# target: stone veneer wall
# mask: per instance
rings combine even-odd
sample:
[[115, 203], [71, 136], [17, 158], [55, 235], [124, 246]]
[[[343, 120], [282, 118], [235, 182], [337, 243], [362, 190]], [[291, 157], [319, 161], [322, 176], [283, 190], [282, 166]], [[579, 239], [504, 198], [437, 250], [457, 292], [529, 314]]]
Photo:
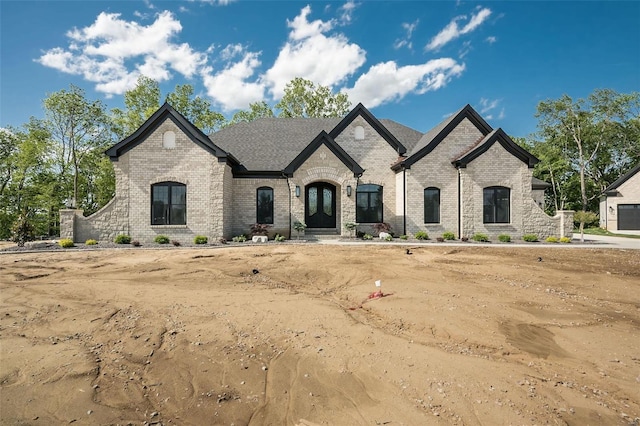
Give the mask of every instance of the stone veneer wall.
[[257, 219], [257, 189], [261, 187], [271, 187], [273, 190], [274, 200], [274, 222], [271, 226], [269, 234], [272, 238], [276, 233], [288, 237], [290, 233], [289, 221], [290, 217], [289, 212], [289, 188], [286, 179], [242, 178], [237, 178], [232, 181], [233, 194], [232, 201], [232, 217], [230, 218], [231, 228], [231, 235], [235, 236], [243, 234], [249, 234], [251, 225], [255, 224]]
[[[443, 232], [452, 232], [458, 236], [458, 171], [450, 162], [457, 157], [484, 136], [466, 117], [460, 123], [433, 151], [412, 165], [410, 169], [406, 170], [407, 192], [407, 233], [412, 235], [419, 231], [426, 231], [432, 238], [441, 236]], [[424, 189], [428, 187], [435, 187], [440, 189], [440, 224], [424, 224]]]
[[[353, 120], [335, 140], [365, 171], [358, 181], [359, 184], [375, 184], [383, 186], [383, 221], [389, 223], [392, 227], [392, 231], [398, 235], [402, 233], [403, 225], [402, 215], [397, 215], [396, 208], [396, 180], [395, 173], [389, 168], [397, 160], [398, 154], [363, 117], [359, 116]], [[352, 205], [347, 208], [353, 209], [353, 220], [344, 218], [342, 222], [355, 222], [355, 206], [356, 198], [355, 194], [357, 185], [351, 184], [353, 191], [350, 201]], [[357, 126], [362, 126], [364, 130], [364, 140], [355, 140], [355, 130]], [[365, 224], [358, 227], [362, 231], [372, 233], [371, 228]], [[342, 193], [346, 196], [344, 189]]]
[[[291, 199], [291, 220], [292, 228], [295, 221], [305, 222], [305, 186], [317, 182], [327, 182], [336, 186], [336, 232], [342, 235], [349, 235], [343, 224], [349, 222], [355, 222], [355, 190], [357, 181], [352, 172], [323, 144], [298, 168], [288, 182], [289, 192]], [[346, 188], [349, 184], [353, 190], [351, 197], [346, 196]], [[300, 186], [300, 197], [295, 196], [295, 186]], [[293, 229], [293, 235], [298, 235]]]

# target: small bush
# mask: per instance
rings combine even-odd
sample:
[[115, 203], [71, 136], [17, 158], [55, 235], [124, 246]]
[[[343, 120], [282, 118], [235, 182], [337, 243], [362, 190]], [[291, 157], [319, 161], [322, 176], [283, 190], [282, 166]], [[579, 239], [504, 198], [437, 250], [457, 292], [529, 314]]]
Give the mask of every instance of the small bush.
[[219, 243], [223, 244], [227, 244], [227, 242], [228, 242], [226, 238], [222, 237], [219, 239]]
[[89, 239], [85, 241], [85, 244], [88, 245], [97, 245], [98, 243], [98, 241], [94, 239]]
[[391, 225], [387, 223], [382, 222], [380, 223], [376, 223], [372, 225], [372, 227], [379, 235], [382, 231], [383, 232], [389, 233], [389, 232], [391, 229]]
[[123, 234], [119, 234], [114, 240], [114, 242], [117, 244], [127, 244], [131, 243], [131, 237], [127, 235]]
[[419, 231], [413, 236], [418, 240], [427, 240], [428, 238], [428, 233], [425, 231]]
[[159, 244], [168, 244], [170, 241], [169, 237], [168, 237], [164, 235], [158, 235], [154, 238], [154, 242], [158, 243]]
[[11, 229], [12, 239], [19, 247], [23, 247], [27, 241], [33, 241], [35, 238], [35, 228], [32, 222], [32, 215], [28, 212], [21, 214], [18, 218], [13, 224]]
[[177, 247], [182, 245], [181, 244], [180, 242], [176, 240], [172, 240], [171, 243], [173, 245]]
[[62, 239], [60, 240], [59, 241], [59, 245], [63, 248], [67, 248], [74, 247], [74, 243], [73, 240], [69, 239]]
[[561, 237], [559, 240], [560, 243], [571, 243], [571, 238], [564, 236], [566, 237]]
[[545, 241], [548, 243], [558, 243], [559, 239], [558, 238], [553, 236], [550, 236], [545, 239]]
[[373, 238], [373, 236], [367, 233], [365, 233], [362, 238], [365, 240], [372, 240]]
[[467, 237], [462, 237], [461, 240], [463, 242], [468, 242], [469, 238]]
[[234, 242], [238, 242], [242, 243], [246, 241], [246, 236], [244, 235], [240, 235], [232, 238], [233, 243]]
[[384, 240], [387, 241], [393, 241], [393, 236], [391, 235], [389, 235], [385, 237]]
[[198, 235], [194, 237], [194, 242], [196, 245], [207, 244], [208, 242], [208, 237], [200, 235]]
[[454, 240], [455, 238], [455, 234], [452, 232], [444, 232], [442, 236], [443, 239], [446, 240]]
[[252, 225], [251, 224], [250, 231], [251, 236], [267, 236], [268, 234], [268, 230], [271, 226], [272, 225], [256, 223]]
[[441, 237], [437, 237], [436, 240], [438, 242], [444, 242], [445, 240], [445, 238]]
[[499, 241], [504, 243], [508, 243], [511, 242], [511, 238], [509, 235], [505, 234], [500, 234], [498, 237]]
[[140, 247], [141, 245], [141, 244], [138, 240], [134, 240], [133, 242], [132, 240], [130, 244], [135, 247]]
[[479, 242], [487, 242], [489, 241], [489, 237], [485, 234], [481, 233], [477, 233], [472, 237], [474, 241]]
[[521, 238], [526, 242], [538, 242], [539, 240], [536, 234], [526, 234]]
[[276, 236], [274, 238], [275, 241], [278, 242], [282, 242], [286, 240], [286, 238], [285, 237], [278, 234], [276, 234]]
[[402, 240], [407, 240], [408, 238], [408, 236], [403, 234], [402, 236], [401, 234], [399, 238]]

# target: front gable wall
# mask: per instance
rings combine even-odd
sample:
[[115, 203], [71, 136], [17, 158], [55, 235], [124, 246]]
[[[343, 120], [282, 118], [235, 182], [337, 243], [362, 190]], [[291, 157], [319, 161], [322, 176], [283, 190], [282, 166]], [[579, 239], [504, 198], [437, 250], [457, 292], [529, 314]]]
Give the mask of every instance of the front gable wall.
[[618, 218], [618, 206], [626, 204], [640, 204], [640, 164], [625, 175], [607, 189], [606, 196], [601, 204], [600, 211], [600, 217], [601, 225], [612, 231], [619, 231]]

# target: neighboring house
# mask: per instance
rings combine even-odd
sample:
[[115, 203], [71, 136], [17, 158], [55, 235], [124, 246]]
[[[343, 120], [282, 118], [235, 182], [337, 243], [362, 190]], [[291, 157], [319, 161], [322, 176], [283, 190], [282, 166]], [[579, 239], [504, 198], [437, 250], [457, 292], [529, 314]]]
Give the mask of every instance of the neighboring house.
[[166, 103], [134, 133], [106, 151], [113, 163], [116, 177], [116, 196], [102, 209], [86, 219], [79, 210], [61, 210], [61, 236], [83, 241], [89, 238], [111, 240], [118, 234], [126, 234], [141, 241], [150, 241], [159, 233], [185, 243], [197, 235], [206, 235], [211, 240], [247, 233], [253, 223], [270, 224], [271, 234], [294, 235], [293, 226], [296, 221], [307, 223], [306, 233], [350, 234], [344, 225], [349, 222], [358, 223], [361, 231], [372, 232], [372, 225], [379, 222], [389, 223], [395, 235], [410, 234], [423, 230], [435, 238], [447, 230], [459, 237], [485, 233], [492, 237], [505, 233], [516, 239], [529, 232], [541, 237], [571, 235], [572, 212], [561, 212], [553, 218], [545, 214], [538, 203], [543, 201], [545, 183], [532, 178], [532, 170], [538, 159], [512, 141], [502, 129], [493, 129], [468, 105], [425, 134], [390, 120], [378, 120], [360, 103], [345, 118], [268, 118], [233, 125], [207, 136]]
[[618, 179], [605, 189], [600, 200], [600, 226], [610, 231], [629, 230], [640, 230], [640, 163]]

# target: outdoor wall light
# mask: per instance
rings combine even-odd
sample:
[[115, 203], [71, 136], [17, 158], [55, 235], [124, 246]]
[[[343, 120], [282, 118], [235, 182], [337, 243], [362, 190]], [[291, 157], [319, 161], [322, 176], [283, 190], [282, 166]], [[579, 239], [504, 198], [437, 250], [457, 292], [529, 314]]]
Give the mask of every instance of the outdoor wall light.
[[612, 213], [614, 212], [614, 210], [613, 206], [609, 206], [609, 212]]
[[346, 188], [347, 196], [350, 197], [352, 193], [352, 188], [349, 184]]
[[296, 197], [300, 197], [300, 186], [296, 186], [295, 189], [295, 195]]

